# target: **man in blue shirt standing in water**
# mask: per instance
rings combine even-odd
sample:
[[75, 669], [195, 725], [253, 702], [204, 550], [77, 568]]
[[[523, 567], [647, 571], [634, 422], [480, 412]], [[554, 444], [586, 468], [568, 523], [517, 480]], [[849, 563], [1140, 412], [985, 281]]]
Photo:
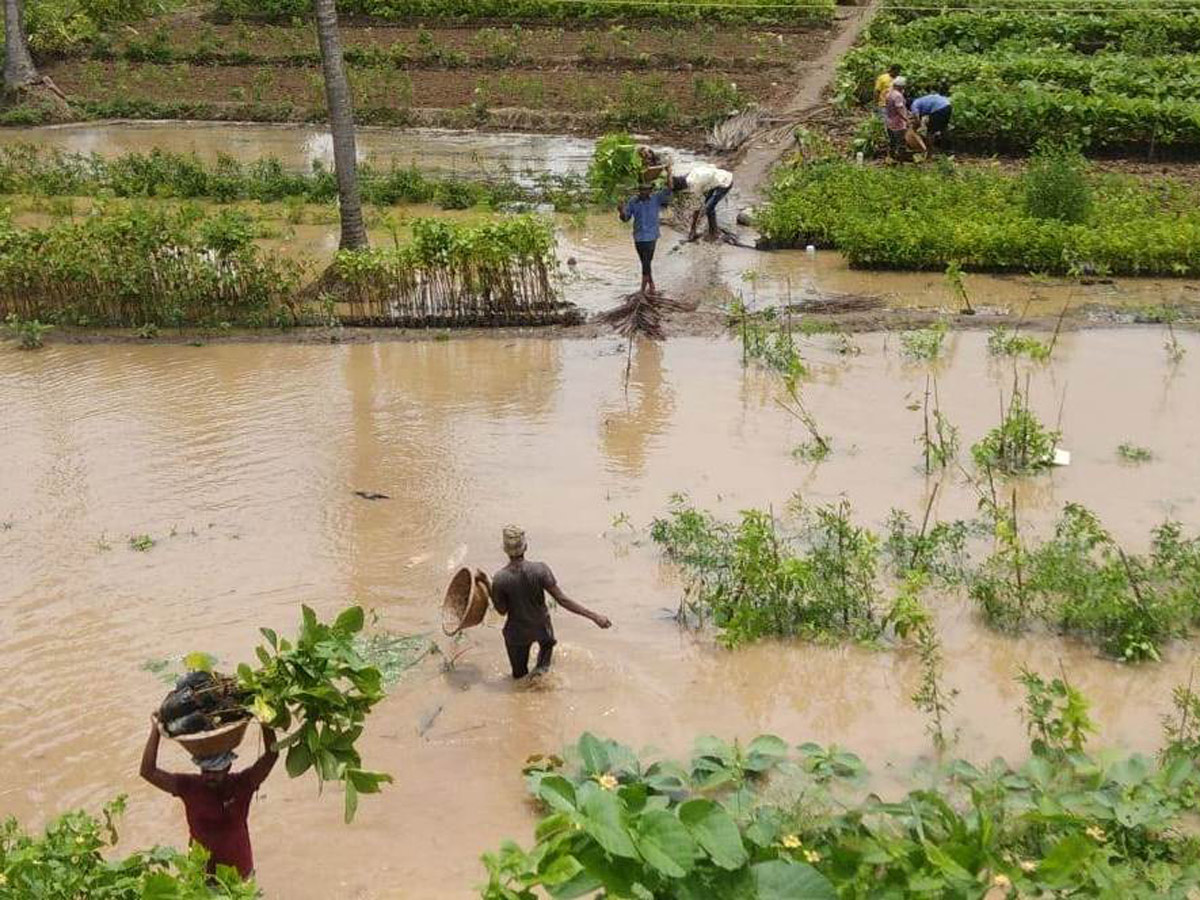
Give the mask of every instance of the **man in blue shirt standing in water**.
[[620, 203], [617, 208], [622, 222], [633, 221], [633, 239], [636, 251], [641, 262], [642, 277], [640, 291], [644, 294], [657, 294], [652, 273], [652, 264], [657, 240], [660, 233], [660, 210], [668, 205], [671, 197], [671, 191], [665, 188], [653, 193], [651, 185], [641, 185], [636, 196]]
[[911, 112], [917, 117], [925, 122], [928, 148], [931, 153], [936, 145], [941, 145], [944, 141], [951, 117], [952, 107], [951, 99], [939, 93], [932, 93], [919, 97], [911, 103]]

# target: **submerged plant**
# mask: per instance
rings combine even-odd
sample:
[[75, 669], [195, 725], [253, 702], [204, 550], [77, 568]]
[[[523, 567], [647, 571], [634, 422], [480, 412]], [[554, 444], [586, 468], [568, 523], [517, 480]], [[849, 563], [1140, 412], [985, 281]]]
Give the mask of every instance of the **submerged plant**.
[[1082, 753], [1088, 736], [1097, 730], [1088, 713], [1089, 705], [1085, 697], [1064, 678], [1048, 679], [1023, 666], [1017, 679], [1025, 689], [1025, 703], [1022, 713], [1031, 742], [1031, 750], [1035, 755], [1064, 757], [1069, 753]]
[[901, 333], [900, 340], [904, 355], [911, 359], [918, 360], [935, 360], [941, 356], [948, 327], [945, 322], [938, 322], [933, 325], [925, 328]]
[[44, 335], [53, 329], [53, 326], [43, 324], [36, 319], [30, 320], [23, 320], [15, 313], [10, 313], [6, 319], [5, 326], [10, 336], [16, 340], [20, 349], [25, 350], [32, 350], [41, 348], [44, 343]]
[[1148, 448], [1127, 441], [1120, 444], [1117, 449], [1117, 455], [1123, 461], [1136, 464], [1151, 461], [1154, 457], [1153, 452]]
[[990, 331], [987, 345], [989, 353], [994, 356], [1005, 356], [1014, 357], [1024, 355], [1035, 361], [1044, 361], [1050, 358], [1052, 345], [1020, 333], [1013, 329], [998, 327]]
[[1062, 434], [1044, 427], [1029, 406], [1028, 387], [1023, 393], [1014, 378], [1013, 390], [1007, 407], [1001, 395], [1001, 423], [971, 448], [971, 452], [977, 466], [994, 470], [1009, 475], [1017, 475], [1040, 470], [1053, 464], [1055, 448]]
[[673, 498], [669, 516], [653, 521], [651, 536], [682, 569], [687, 579], [687, 609], [702, 621], [710, 619], [721, 631], [720, 640], [729, 647], [771, 635], [816, 638], [870, 638], [878, 635], [881, 625], [875, 612], [880, 598], [876, 580], [878, 550], [876, 536], [851, 522], [848, 502], [803, 512], [802, 528], [795, 534], [784, 533], [773, 513], [746, 509], [737, 523], [721, 522], [678, 496]]
[[1185, 538], [1178, 523], [1164, 523], [1152, 531], [1150, 553], [1142, 557], [1124, 552], [1091, 511], [1076, 504], [1067, 504], [1050, 540], [1027, 548], [1019, 535], [1014, 504], [1011, 518], [997, 523], [997, 548], [972, 576], [969, 591], [991, 624], [1016, 631], [1035, 621], [1091, 639], [1108, 655], [1129, 661], [1157, 660], [1166, 641], [1187, 634], [1200, 617], [1195, 598], [1200, 597], [1200, 538]]
[[930, 389], [931, 379], [927, 375], [924, 399], [923, 422], [923, 431], [916, 439], [922, 444], [925, 475], [931, 474], [934, 468], [946, 469], [957, 455], [959, 444], [958, 430], [941, 411], [936, 379], [932, 380], [932, 395], [934, 406], [930, 408], [931, 393]]

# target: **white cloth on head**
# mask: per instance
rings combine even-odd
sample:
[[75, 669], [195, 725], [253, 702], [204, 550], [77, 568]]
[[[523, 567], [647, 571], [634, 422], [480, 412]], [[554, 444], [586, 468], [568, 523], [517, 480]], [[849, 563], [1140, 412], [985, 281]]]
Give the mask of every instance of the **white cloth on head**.
[[733, 177], [729, 171], [707, 164], [701, 164], [692, 168], [686, 177], [689, 192], [703, 194], [716, 188], [727, 188], [732, 185]]

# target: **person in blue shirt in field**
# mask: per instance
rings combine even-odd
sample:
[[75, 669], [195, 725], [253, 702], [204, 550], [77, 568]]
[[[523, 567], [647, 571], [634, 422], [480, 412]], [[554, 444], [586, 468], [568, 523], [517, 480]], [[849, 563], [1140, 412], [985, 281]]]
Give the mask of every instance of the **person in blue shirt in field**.
[[913, 100], [910, 108], [915, 117], [925, 122], [928, 148], [930, 152], [944, 142], [952, 111], [952, 101], [941, 93], [930, 93]]
[[618, 212], [622, 222], [633, 221], [633, 244], [641, 263], [642, 275], [640, 292], [644, 294], [658, 294], [653, 280], [652, 265], [656, 244], [660, 233], [660, 210], [669, 204], [671, 193], [669, 187], [654, 191], [652, 185], [643, 184], [639, 188], [637, 195], [618, 204]]

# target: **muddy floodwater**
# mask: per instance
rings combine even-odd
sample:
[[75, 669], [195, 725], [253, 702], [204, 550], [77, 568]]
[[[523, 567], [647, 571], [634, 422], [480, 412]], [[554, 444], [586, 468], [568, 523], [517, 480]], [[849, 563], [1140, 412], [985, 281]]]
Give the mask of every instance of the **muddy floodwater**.
[[[273, 156], [290, 169], [308, 171], [315, 162], [333, 167], [332, 137], [326, 128], [314, 125], [164, 121], [113, 121], [109, 122], [0, 129], [0, 144], [31, 143], [70, 152], [108, 156], [159, 149], [179, 153], [194, 153], [211, 162], [221, 153], [247, 163]], [[417, 165], [428, 171], [475, 176], [508, 173], [518, 177], [523, 174], [584, 175], [594, 150], [594, 140], [566, 135], [495, 133], [427, 128], [401, 129], [361, 126], [356, 131], [359, 159], [381, 167]], [[695, 157], [685, 151], [673, 151], [682, 163], [695, 162]]]
[[[342, 346], [51, 346], [39, 353], [0, 352], [0, 403], [5, 464], [0, 470], [0, 742], [0, 810], [36, 826], [57, 812], [129, 793], [122, 846], [185, 842], [182, 810], [135, 777], [148, 717], [165, 689], [145, 663], [204, 649], [230, 666], [250, 658], [259, 625], [291, 632], [304, 602], [328, 616], [355, 598], [377, 612], [380, 628], [432, 634], [458, 661], [447, 673], [434, 656], [409, 673], [371, 719], [363, 747], [367, 765], [394, 773], [396, 784], [362, 802], [354, 825], [342, 825], [340, 796], [318, 797], [312, 781], [274, 773], [251, 812], [258, 870], [268, 896], [280, 898], [465, 898], [483, 878], [478, 856], [508, 836], [528, 843], [535, 814], [524, 796], [519, 766], [530, 753], [557, 750], [586, 730], [681, 754], [701, 732], [746, 738], [767, 730], [793, 741], [836, 742], [859, 751], [887, 783], [931, 749], [922, 718], [908, 702], [919, 673], [910, 653], [769, 642], [731, 653], [673, 623], [681, 586], [647, 538], [646, 527], [677, 490], [725, 514], [750, 505], [781, 507], [795, 491], [814, 503], [848, 497], [860, 521], [879, 526], [892, 506], [920, 513], [933, 483], [918, 470], [919, 413], [907, 408], [924, 388], [926, 367], [903, 360], [895, 336], [866, 335], [860, 357], [839, 357], [822, 338], [804, 348], [815, 369], [808, 402], [836, 451], [819, 467], [796, 462], [789, 452], [805, 435], [776, 403], [777, 377], [741, 367], [739, 347], [725, 340], [681, 339], [636, 347], [628, 396], [621, 388], [625, 357], [617, 340], [555, 341], [530, 338]], [[1060, 415], [1072, 465], [1024, 482], [1021, 501], [1031, 527], [1044, 528], [1067, 500], [1090, 505], [1128, 546], [1143, 550], [1149, 529], [1169, 516], [1200, 528], [1200, 338], [1180, 336], [1189, 352], [1180, 368], [1168, 368], [1158, 330], [1064, 334], [1052, 365], [1029, 367], [1035, 407], [1051, 423]], [[1101, 741], [1152, 752], [1172, 685], [1187, 680], [1192, 647], [1177, 644], [1160, 664], [1131, 668], [1103, 660], [1081, 645], [1045, 635], [1010, 639], [986, 631], [961, 599], [938, 603], [961, 754], [977, 759], [1022, 753], [1017, 667], [1064, 668], [1093, 701]], [[558, 612], [556, 672], [535, 691], [511, 683], [494, 617], [455, 646], [440, 636], [438, 602], [452, 566], [500, 566], [499, 529], [511, 521], [528, 528], [532, 556], [550, 562], [569, 594], [613, 618], [611, 632]], [[943, 408], [970, 445], [993, 424], [999, 387], [1011, 382], [1012, 366], [987, 357], [984, 334], [950, 334], [949, 357], [938, 366]], [[936, 515], [972, 515], [976, 498], [959, 477], [944, 480]], [[1134, 467], [1118, 463], [1115, 447], [1128, 439], [1153, 449], [1155, 461]], [[185, 769], [185, 757], [164, 746], [163, 764]], [[146, 553], [128, 546], [141, 533], [157, 541]], [[362, 501], [354, 490], [385, 493], [390, 500]]]

